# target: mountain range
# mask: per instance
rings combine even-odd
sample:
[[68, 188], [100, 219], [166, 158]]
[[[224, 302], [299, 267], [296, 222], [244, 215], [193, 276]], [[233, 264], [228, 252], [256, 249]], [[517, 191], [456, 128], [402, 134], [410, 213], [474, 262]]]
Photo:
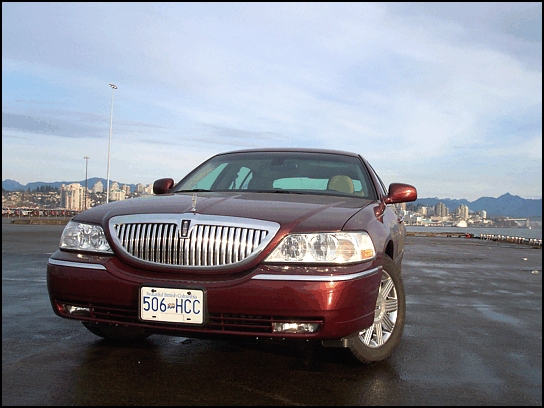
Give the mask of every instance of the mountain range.
[[[444, 203], [450, 212], [454, 212], [461, 204], [467, 205], [470, 211], [475, 212], [485, 210], [488, 217], [496, 217], [505, 216], [515, 218], [542, 217], [542, 199], [526, 199], [506, 193], [497, 198], [489, 197], [483, 197], [471, 202], [465, 199], [433, 198], [420, 198], [409, 205], [414, 206], [422, 206], [433, 207], [440, 202]], [[2, 181], [2, 189], [8, 191], [32, 191], [43, 186], [48, 186], [60, 189], [62, 184], [67, 184], [78, 183], [84, 186], [86, 181], [68, 181], [45, 183], [47, 182], [33, 182], [23, 185], [14, 180], [7, 179]], [[87, 185], [90, 189], [99, 179], [106, 188], [106, 179], [100, 178], [88, 178]], [[131, 191], [135, 191], [137, 185], [133, 184], [127, 184], [131, 187]], [[120, 187], [126, 183], [119, 183]], [[110, 184], [114, 181], [110, 180]]]
[[412, 204], [416, 206], [424, 206], [433, 207], [440, 202], [444, 203], [450, 212], [454, 212], [462, 204], [467, 205], [470, 211], [475, 212], [479, 212], [485, 210], [488, 218], [501, 216], [515, 218], [542, 217], [542, 199], [526, 199], [506, 193], [497, 198], [489, 197], [483, 197], [471, 202], [465, 199], [433, 198], [422, 198], [417, 200]]
[[[85, 180], [79, 181], [72, 181], [50, 182], [33, 182], [23, 185], [16, 181], [11, 179], [7, 179], [2, 181], [2, 189], [8, 191], [26, 191], [28, 190], [33, 191], [43, 186], [48, 186], [60, 189], [61, 185], [66, 185], [74, 183], [78, 183], [83, 186], [85, 186]], [[103, 178], [94, 177], [87, 180], [87, 185], [90, 190], [97, 181], [101, 181], [104, 188], [106, 188], [107, 180]], [[136, 187], [136, 184], [127, 184], [131, 187], [131, 191], [135, 191]], [[126, 184], [118, 182], [121, 187]], [[110, 186], [114, 180], [110, 180]]]

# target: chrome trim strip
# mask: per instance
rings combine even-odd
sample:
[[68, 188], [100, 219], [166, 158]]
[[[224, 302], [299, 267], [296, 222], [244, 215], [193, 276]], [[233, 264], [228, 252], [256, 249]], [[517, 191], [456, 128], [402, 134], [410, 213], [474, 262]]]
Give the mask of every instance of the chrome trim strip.
[[105, 270], [107, 270], [105, 266], [100, 264], [85, 263], [79, 262], [64, 261], [60, 260], [53, 259], [49, 259], [48, 263], [53, 265], [71, 267], [90, 269]]
[[260, 280], [289, 281], [300, 281], [323, 282], [332, 282], [352, 280], [360, 278], [365, 276], [369, 276], [379, 272], [382, 267], [377, 267], [372, 269], [353, 274], [345, 275], [330, 276], [320, 275], [292, 275], [270, 274], [263, 274], [255, 275], [252, 279]]

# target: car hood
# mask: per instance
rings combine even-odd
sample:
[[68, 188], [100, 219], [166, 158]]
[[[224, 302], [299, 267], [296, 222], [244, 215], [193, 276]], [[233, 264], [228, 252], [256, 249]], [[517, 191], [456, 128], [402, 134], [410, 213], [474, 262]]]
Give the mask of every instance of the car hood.
[[320, 230], [325, 231], [340, 230], [351, 217], [363, 208], [369, 205], [373, 201], [362, 198], [347, 198], [336, 196], [271, 193], [217, 193], [197, 193], [195, 205], [192, 194], [188, 193], [171, 194], [137, 198], [100, 205], [77, 215], [74, 220], [101, 224], [106, 227], [109, 219], [115, 216], [135, 214], [179, 214], [190, 213], [194, 205], [197, 214], [222, 216], [239, 217], [276, 222], [284, 229], [299, 232]]

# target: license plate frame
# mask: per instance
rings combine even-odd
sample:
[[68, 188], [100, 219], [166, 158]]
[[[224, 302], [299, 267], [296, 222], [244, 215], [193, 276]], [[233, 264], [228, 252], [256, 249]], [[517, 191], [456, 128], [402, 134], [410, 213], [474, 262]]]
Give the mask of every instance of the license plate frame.
[[155, 322], [181, 324], [200, 326], [206, 324], [207, 320], [207, 311], [206, 302], [207, 292], [202, 288], [185, 288], [158, 286], [147, 284], [140, 286], [138, 303], [139, 305], [139, 320], [146, 322]]

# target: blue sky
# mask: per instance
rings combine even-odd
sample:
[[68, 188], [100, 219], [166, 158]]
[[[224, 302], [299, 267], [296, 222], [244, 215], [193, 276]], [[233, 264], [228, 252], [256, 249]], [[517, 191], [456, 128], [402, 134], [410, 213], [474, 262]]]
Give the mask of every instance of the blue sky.
[[110, 172], [111, 181], [148, 184], [161, 177], [182, 178], [192, 168], [214, 154], [235, 149], [261, 147], [317, 147], [358, 152], [369, 160], [386, 184], [403, 181], [417, 186], [419, 196], [474, 200], [482, 196], [497, 197], [507, 192], [525, 198], [542, 198], [542, 3], [20, 3], [2, 2], [2, 179], [12, 179], [24, 184], [31, 182], [79, 181], [85, 179], [85, 156], [89, 156], [88, 177], [106, 177], [112, 89], [109, 82], [119, 86], [114, 92]]

